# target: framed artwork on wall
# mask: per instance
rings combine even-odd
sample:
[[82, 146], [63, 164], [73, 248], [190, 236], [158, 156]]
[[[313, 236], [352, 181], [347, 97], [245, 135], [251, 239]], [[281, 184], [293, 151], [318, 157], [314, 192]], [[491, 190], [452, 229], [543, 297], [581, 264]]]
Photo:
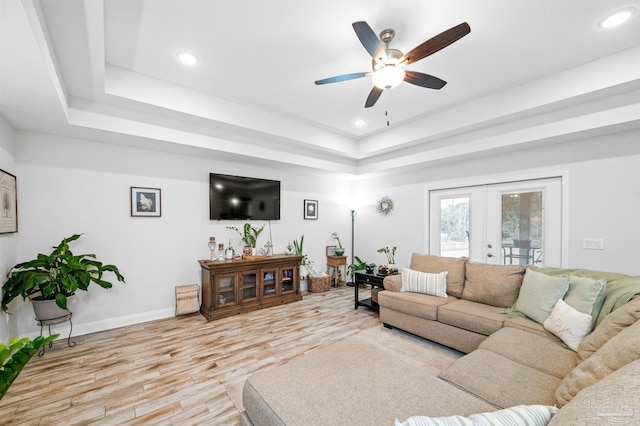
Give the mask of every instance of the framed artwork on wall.
[[304, 219], [311, 220], [317, 220], [318, 218], [318, 201], [316, 200], [309, 200], [305, 199], [304, 202]]
[[15, 176], [0, 169], [0, 234], [7, 233], [15, 233], [18, 229], [17, 206], [17, 180]]
[[161, 217], [161, 190], [157, 188], [131, 187], [131, 216], [142, 217]]

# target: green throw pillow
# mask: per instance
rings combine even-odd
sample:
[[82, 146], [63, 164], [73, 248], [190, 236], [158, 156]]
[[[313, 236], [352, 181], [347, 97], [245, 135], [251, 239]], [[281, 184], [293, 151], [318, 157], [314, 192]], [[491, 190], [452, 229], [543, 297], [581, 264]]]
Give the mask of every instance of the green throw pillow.
[[514, 309], [541, 324], [548, 318], [552, 311], [558, 300], [562, 299], [569, 287], [569, 277], [553, 277], [527, 268], [523, 281]]
[[601, 309], [604, 301], [606, 281], [602, 280], [595, 280], [590, 278], [574, 276], [569, 276], [569, 288], [564, 297], [564, 302], [578, 311], [592, 316], [594, 325]]

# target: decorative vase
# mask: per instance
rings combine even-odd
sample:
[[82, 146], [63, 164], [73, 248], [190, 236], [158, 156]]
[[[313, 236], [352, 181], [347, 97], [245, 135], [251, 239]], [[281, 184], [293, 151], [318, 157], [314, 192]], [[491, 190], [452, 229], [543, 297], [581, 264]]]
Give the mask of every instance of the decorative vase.
[[335, 250], [336, 257], [337, 256], [343, 256], [345, 249], [342, 247], [337, 247]]
[[248, 246], [244, 246], [243, 251], [242, 257], [244, 258], [253, 256], [252, 255], [252, 247]]

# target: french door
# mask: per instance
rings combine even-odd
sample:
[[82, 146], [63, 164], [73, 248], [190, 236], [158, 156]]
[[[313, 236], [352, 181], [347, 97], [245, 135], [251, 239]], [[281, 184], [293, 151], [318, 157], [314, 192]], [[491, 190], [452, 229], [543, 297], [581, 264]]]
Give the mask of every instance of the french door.
[[467, 256], [472, 261], [494, 264], [513, 264], [545, 266], [561, 266], [562, 254], [562, 186], [561, 177], [465, 187], [429, 191], [429, 253], [453, 257]]

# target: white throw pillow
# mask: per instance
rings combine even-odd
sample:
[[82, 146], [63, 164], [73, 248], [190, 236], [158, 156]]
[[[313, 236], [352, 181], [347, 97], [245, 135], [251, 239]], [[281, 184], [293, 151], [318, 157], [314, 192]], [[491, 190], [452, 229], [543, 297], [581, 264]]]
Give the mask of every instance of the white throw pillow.
[[412, 292], [421, 293], [447, 298], [446, 287], [446, 279], [448, 272], [446, 271], [438, 273], [427, 273], [414, 270], [407, 268], [403, 268], [402, 277], [402, 283], [401, 292]]
[[442, 417], [413, 416], [401, 423], [397, 419], [394, 426], [464, 426], [489, 425], [493, 426], [498, 425], [521, 426], [545, 426], [558, 410], [556, 407], [539, 405], [519, 405], [516, 406], [492, 412], [473, 414], [468, 417], [458, 416]]
[[543, 323], [544, 328], [558, 337], [572, 350], [576, 351], [580, 343], [583, 339], [592, 329], [592, 319], [591, 315], [580, 312], [560, 299], [556, 304], [550, 315]]

